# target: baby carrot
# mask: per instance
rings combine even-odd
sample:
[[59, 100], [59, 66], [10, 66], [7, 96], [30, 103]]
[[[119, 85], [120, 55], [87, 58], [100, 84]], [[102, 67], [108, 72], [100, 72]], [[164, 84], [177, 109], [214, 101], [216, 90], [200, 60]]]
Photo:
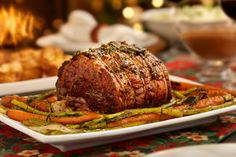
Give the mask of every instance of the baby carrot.
[[17, 120], [15, 121], [20, 121], [20, 122], [30, 119], [34, 119], [32, 118], [43, 120], [47, 120], [47, 116], [36, 114], [31, 113], [20, 110], [12, 109], [11, 109], [7, 111], [6, 115], [12, 119]]
[[226, 101], [225, 100], [223, 96], [213, 96], [215, 97], [211, 97], [204, 99], [198, 101], [195, 106], [197, 108], [201, 108], [210, 106], [214, 106], [222, 104]]

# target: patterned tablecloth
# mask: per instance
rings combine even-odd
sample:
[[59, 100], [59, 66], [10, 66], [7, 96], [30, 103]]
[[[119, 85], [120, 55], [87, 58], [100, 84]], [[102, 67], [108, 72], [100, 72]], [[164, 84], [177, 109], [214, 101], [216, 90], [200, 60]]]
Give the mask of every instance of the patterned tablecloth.
[[[70, 156], [89, 157], [97, 156], [100, 157], [140, 157], [153, 152], [176, 147], [188, 145], [204, 144], [217, 143], [221, 142], [227, 137], [233, 134], [236, 130], [236, 113], [232, 112], [232, 113], [221, 115], [218, 120], [212, 123], [186, 129], [148, 136], [120, 142], [109, 144], [88, 148], [75, 150], [76, 151], [63, 152], [47, 144], [41, 143], [18, 131], [0, 122], [0, 156], [4, 157], [27, 156], [49, 157], [53, 156], [54, 157]], [[197, 79], [195, 76], [196, 72], [198, 69], [198, 62], [190, 57], [188, 54], [183, 54], [172, 57], [162, 55], [171, 74], [184, 77], [196, 81]], [[221, 86], [222, 82], [211, 82], [209, 83], [217, 86]]]

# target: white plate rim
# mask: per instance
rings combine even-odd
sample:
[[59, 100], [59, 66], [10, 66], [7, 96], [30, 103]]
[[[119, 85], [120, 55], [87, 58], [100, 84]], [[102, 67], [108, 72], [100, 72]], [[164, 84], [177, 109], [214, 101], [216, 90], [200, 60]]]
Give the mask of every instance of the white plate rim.
[[8, 83], [0, 83], [0, 96], [12, 94], [16, 94], [27, 93], [31, 92], [47, 90], [55, 88], [55, 84], [56, 82], [57, 76], [51, 76], [53, 77], [49, 77], [34, 79], [30, 80], [20, 81]]

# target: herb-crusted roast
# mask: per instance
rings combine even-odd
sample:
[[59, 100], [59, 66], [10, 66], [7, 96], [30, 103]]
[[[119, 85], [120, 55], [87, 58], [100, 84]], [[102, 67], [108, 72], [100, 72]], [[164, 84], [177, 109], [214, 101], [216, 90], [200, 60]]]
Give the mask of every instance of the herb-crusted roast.
[[65, 98], [71, 107], [95, 111], [102, 113], [115, 113], [126, 109], [152, 107], [157, 106], [170, 101], [171, 97], [171, 90], [169, 78], [167, 70], [164, 64], [157, 58], [146, 50], [137, 47], [133, 45], [129, 45], [124, 42], [110, 42], [98, 48], [92, 49], [82, 52], [78, 52], [70, 61], [64, 62], [58, 73], [58, 79], [56, 84], [58, 97], [61, 98]]

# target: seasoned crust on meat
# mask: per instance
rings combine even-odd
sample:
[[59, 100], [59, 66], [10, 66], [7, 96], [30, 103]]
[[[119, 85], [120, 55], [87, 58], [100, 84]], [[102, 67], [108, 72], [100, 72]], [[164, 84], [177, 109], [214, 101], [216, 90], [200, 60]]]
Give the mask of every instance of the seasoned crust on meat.
[[160, 60], [144, 49], [141, 49], [133, 45], [129, 45], [124, 42], [110, 42], [98, 48], [82, 52], [78, 52], [71, 60], [63, 64], [58, 73], [58, 79], [56, 84], [58, 96], [60, 98], [66, 98], [71, 107], [95, 111], [102, 113], [113, 113], [128, 109], [135, 108], [154, 107], [170, 101], [171, 96], [170, 83], [167, 70], [164, 65]]

